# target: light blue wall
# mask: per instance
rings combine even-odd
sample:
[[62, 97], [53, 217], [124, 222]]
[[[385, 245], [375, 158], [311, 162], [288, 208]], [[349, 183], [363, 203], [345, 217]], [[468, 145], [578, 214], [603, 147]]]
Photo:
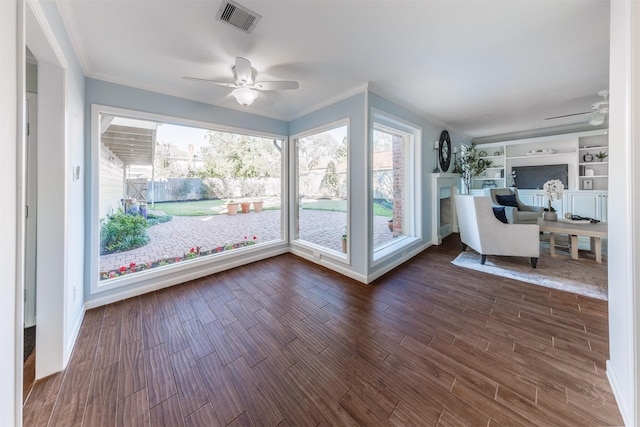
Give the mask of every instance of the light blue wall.
[[287, 122], [203, 103], [103, 81], [87, 78], [86, 83], [86, 137], [90, 140], [91, 120], [90, 113], [92, 104], [97, 104], [140, 111], [145, 112], [234, 127], [261, 132], [279, 135], [286, 135], [288, 130]]
[[[324, 108], [289, 122], [289, 136], [296, 135], [321, 126], [347, 118], [350, 120], [349, 137], [349, 190], [350, 204], [349, 208], [350, 240], [350, 265], [348, 269], [357, 275], [366, 275], [367, 257], [366, 243], [367, 244], [365, 223], [362, 219], [366, 214], [367, 205], [365, 175], [366, 165], [363, 161], [366, 157], [365, 120], [366, 104], [366, 97], [364, 92], [350, 97]], [[327, 259], [324, 263], [329, 266], [333, 262]], [[340, 265], [338, 262], [333, 265]]]
[[[369, 114], [367, 127], [371, 136], [373, 127], [373, 119], [372, 108], [389, 114], [422, 129], [422, 172], [422, 219], [422, 239], [414, 243], [401, 252], [409, 252], [428, 243], [431, 239], [432, 204], [431, 191], [431, 175], [435, 166], [436, 152], [434, 148], [434, 142], [439, 139], [441, 132], [446, 129], [450, 134], [452, 146], [469, 145], [470, 139], [434, 123], [374, 93], [369, 92], [368, 99]], [[373, 274], [400, 260], [401, 254], [396, 255], [384, 261], [369, 269], [369, 275]], [[448, 172], [453, 172], [453, 158]], [[368, 195], [371, 189], [366, 189]], [[372, 215], [369, 210], [368, 215]]]

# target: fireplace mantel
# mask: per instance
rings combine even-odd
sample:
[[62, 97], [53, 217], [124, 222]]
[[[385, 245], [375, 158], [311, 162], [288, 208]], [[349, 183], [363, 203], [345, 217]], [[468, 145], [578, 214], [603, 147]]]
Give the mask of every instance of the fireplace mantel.
[[454, 195], [457, 191], [458, 186], [460, 182], [460, 175], [455, 173], [431, 173], [432, 207], [432, 244], [436, 245], [440, 245], [443, 238], [454, 232], [458, 232], [457, 222], [455, 214]]

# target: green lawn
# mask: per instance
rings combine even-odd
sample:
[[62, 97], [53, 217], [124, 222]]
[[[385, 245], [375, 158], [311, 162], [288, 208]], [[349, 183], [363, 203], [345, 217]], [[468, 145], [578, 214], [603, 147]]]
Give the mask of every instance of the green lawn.
[[226, 209], [224, 209], [225, 200], [200, 200], [198, 201], [166, 202], [167, 203], [156, 203], [154, 207], [149, 206], [149, 209], [164, 211], [166, 214], [176, 216], [199, 216], [216, 215], [221, 210], [226, 213]]
[[[331, 211], [346, 212], [347, 208], [347, 200], [317, 200], [312, 202], [302, 202], [302, 208], [306, 210], [322, 210]], [[386, 208], [374, 202], [374, 216], [381, 216], [385, 217], [392, 218], [392, 210]]]
[[[154, 209], [150, 205], [148, 209], [164, 211], [166, 214], [174, 216], [199, 216], [216, 215], [221, 213], [226, 214], [226, 209], [224, 206], [227, 200], [202, 200], [198, 201], [169, 202], [156, 203]], [[322, 210], [329, 211], [346, 212], [347, 208], [347, 200], [316, 200], [309, 202], [302, 202], [302, 208], [306, 210]], [[392, 218], [392, 211], [378, 204], [374, 204], [374, 215]], [[279, 207], [265, 207], [264, 210], [271, 209], [279, 209]]]

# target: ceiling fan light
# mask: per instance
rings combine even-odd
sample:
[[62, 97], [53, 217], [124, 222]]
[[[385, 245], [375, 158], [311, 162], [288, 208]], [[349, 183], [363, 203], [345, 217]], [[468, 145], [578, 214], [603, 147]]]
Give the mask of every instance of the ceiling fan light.
[[245, 87], [241, 87], [236, 89], [232, 91], [232, 94], [236, 100], [240, 105], [247, 106], [251, 105], [254, 102], [258, 95], [258, 93], [250, 88]]
[[593, 126], [598, 126], [603, 124], [605, 120], [605, 116], [601, 114], [599, 114], [590, 119], [588, 123]]

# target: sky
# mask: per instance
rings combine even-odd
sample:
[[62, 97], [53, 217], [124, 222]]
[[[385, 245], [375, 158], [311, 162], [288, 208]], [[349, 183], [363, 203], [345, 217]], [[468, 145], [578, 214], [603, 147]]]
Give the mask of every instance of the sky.
[[186, 152], [189, 145], [193, 145], [195, 149], [195, 153], [199, 152], [201, 147], [208, 143], [208, 139], [206, 137], [208, 129], [206, 129], [169, 124], [163, 123], [158, 126], [157, 131], [156, 140], [160, 142], [171, 144]]

